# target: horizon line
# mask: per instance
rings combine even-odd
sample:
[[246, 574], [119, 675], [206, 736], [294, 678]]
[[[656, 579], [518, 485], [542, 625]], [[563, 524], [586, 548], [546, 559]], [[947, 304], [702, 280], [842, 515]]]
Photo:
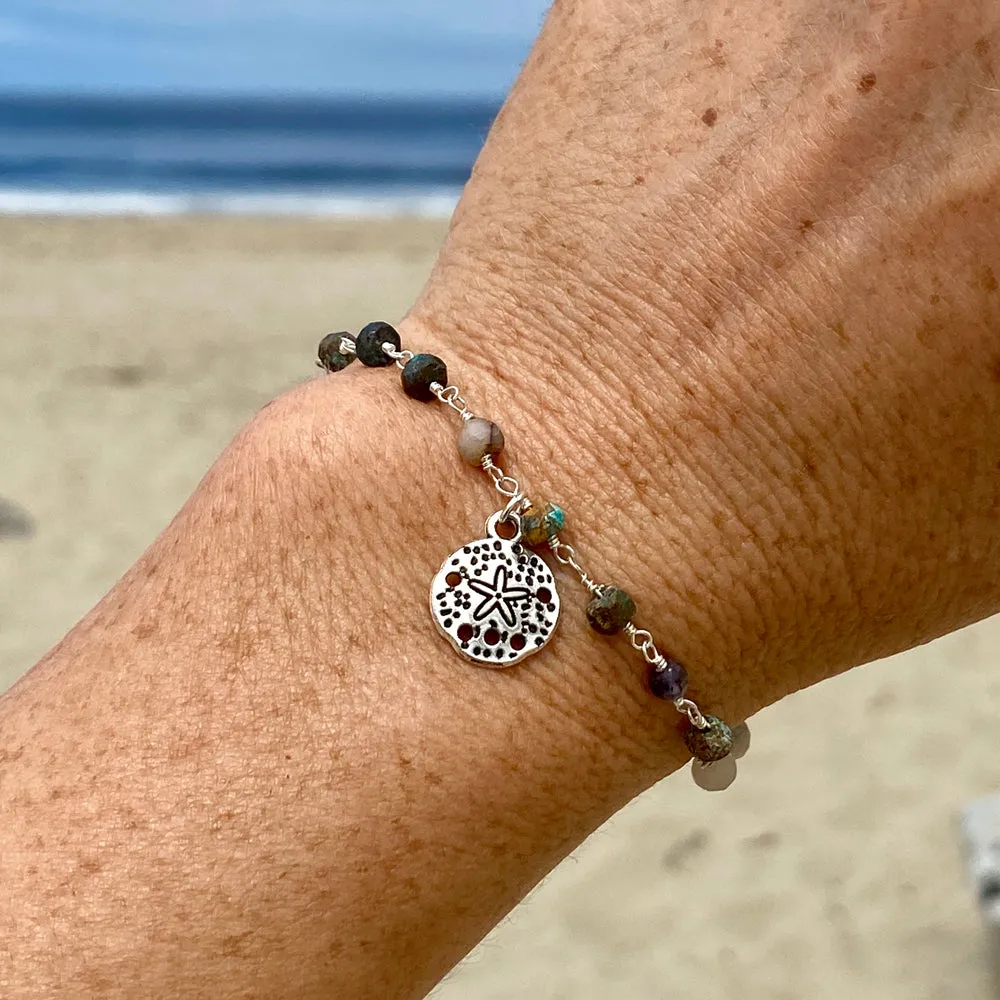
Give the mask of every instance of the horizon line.
[[190, 89], [141, 87], [124, 89], [98, 88], [33, 87], [29, 88], [11, 87], [0, 84], [0, 100], [78, 100], [125, 101], [134, 99], [171, 101], [206, 100], [229, 102], [246, 101], [280, 103], [318, 103], [329, 102], [419, 104], [448, 102], [454, 104], [501, 106], [506, 99], [507, 94], [449, 92], [445, 91], [403, 92], [386, 91], [368, 92], [341, 90], [308, 90]]

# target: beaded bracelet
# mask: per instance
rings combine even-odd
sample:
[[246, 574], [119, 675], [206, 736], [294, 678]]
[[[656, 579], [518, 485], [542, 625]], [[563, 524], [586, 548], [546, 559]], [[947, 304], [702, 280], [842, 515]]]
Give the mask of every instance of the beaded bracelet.
[[738, 760], [749, 750], [750, 734], [746, 722], [731, 728], [719, 718], [703, 713], [696, 702], [687, 696], [688, 674], [683, 665], [659, 651], [650, 632], [633, 624], [636, 608], [633, 598], [620, 587], [596, 582], [581, 566], [575, 549], [560, 538], [565, 526], [565, 512], [553, 503], [534, 504], [496, 462], [504, 447], [504, 434], [496, 424], [472, 413], [457, 386], [449, 384], [446, 365], [439, 357], [403, 350], [398, 332], [387, 323], [377, 322], [365, 326], [356, 337], [344, 332], [327, 334], [319, 345], [317, 364], [331, 374], [343, 370], [357, 357], [367, 367], [399, 366], [404, 393], [417, 401], [441, 401], [463, 419], [457, 447], [464, 462], [483, 469], [507, 503], [486, 520], [486, 537], [468, 542], [445, 559], [430, 585], [430, 613], [438, 629], [460, 655], [478, 665], [496, 669], [510, 667], [546, 646], [556, 627], [561, 606], [552, 570], [533, 549], [549, 548], [557, 562], [574, 570], [591, 597], [585, 613], [591, 628], [603, 635], [625, 634], [647, 663], [646, 685], [652, 695], [671, 702], [685, 718], [684, 740], [693, 757], [692, 773], [696, 784], [709, 791], [722, 791], [735, 781]]

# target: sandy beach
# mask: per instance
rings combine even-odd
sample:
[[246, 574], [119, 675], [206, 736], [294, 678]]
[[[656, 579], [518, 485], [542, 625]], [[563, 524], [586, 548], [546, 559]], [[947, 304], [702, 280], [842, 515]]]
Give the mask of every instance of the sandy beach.
[[[1000, 790], [1000, 617], [789, 699], [754, 720], [754, 748], [727, 794], [706, 796], [681, 772], [660, 784], [610, 822], [536, 890], [437, 991], [438, 1000], [739, 998], [743, 1000], [984, 1000], [997, 996], [973, 895], [963, 876], [956, 816], [965, 801]], [[446, 228], [443, 221], [330, 221], [227, 219], [0, 219], [0, 690], [14, 681], [107, 590], [171, 517], [235, 430], [267, 399], [311, 374], [309, 359], [322, 332], [402, 313], [422, 284]]]

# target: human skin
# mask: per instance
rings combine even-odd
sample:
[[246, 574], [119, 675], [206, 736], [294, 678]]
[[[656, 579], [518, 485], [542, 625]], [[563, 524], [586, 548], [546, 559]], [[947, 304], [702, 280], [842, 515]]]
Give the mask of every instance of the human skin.
[[[993, 2], [613, 2], [558, 3], [481, 157], [430, 283], [401, 328], [408, 346], [441, 354], [474, 410], [498, 420], [510, 441], [507, 463], [533, 495], [566, 506], [571, 540], [596, 578], [624, 585], [638, 598], [640, 622], [689, 667], [700, 704], [734, 721], [808, 684], [994, 613], [1000, 604], [997, 514], [1000, 501], [1000, 253], [997, 249], [1000, 11]], [[498, 500], [483, 477], [457, 461], [450, 410], [405, 399], [390, 372], [353, 369], [303, 386], [260, 412], [217, 462], [186, 507], [108, 597], [0, 703], [0, 995], [12, 998], [404, 998], [422, 996], [543, 875], [617, 808], [686, 760], [675, 711], [646, 694], [634, 652], [587, 630], [579, 587], [562, 573], [563, 623], [550, 647], [512, 671], [482, 671], [455, 658], [426, 617], [427, 584], [446, 553], [479, 533]]]

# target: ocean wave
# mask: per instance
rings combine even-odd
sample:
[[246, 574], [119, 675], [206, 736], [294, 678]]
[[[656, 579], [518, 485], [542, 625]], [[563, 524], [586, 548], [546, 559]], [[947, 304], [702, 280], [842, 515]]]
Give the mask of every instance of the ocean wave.
[[173, 192], [56, 190], [9, 188], [0, 188], [0, 214], [17, 215], [134, 216], [211, 215], [249, 215], [315, 217], [364, 217], [387, 218], [401, 217], [446, 218], [454, 211], [460, 191], [449, 189], [376, 193], [228, 192]]

